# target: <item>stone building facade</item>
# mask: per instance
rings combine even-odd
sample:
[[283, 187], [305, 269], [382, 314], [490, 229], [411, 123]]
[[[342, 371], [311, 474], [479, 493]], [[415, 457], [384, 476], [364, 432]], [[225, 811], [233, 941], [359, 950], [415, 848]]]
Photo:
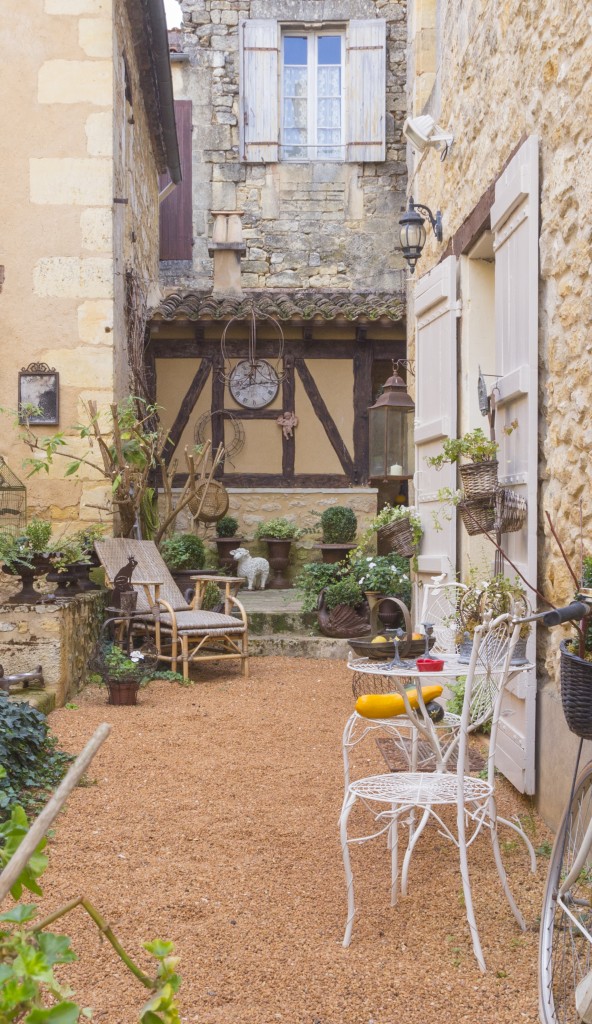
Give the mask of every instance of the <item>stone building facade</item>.
[[[487, 424], [478, 413], [477, 369], [489, 374], [488, 391], [496, 382], [499, 407], [497, 427], [503, 482], [528, 497], [528, 519], [522, 530], [503, 539], [506, 551], [553, 604], [566, 604], [575, 590], [547, 521], [547, 511], [577, 572], [582, 532], [584, 553], [589, 553], [592, 520], [589, 405], [591, 392], [590, 325], [592, 310], [591, 255], [589, 225], [592, 212], [592, 165], [590, 161], [592, 97], [589, 69], [592, 57], [589, 9], [583, 0], [566, 7], [551, 2], [495, 5], [477, 1], [468, 6], [458, 0], [412, 0], [409, 15], [409, 114], [429, 114], [455, 138], [444, 161], [441, 149], [428, 147], [421, 155], [409, 147], [410, 189], [415, 199], [443, 212], [444, 237], [439, 245], [431, 231], [414, 278], [415, 317], [410, 317], [409, 339], [417, 354], [419, 405], [432, 386], [422, 350], [449, 342], [452, 320], [458, 321], [458, 362], [452, 372], [458, 379], [458, 408], [444, 401], [452, 433]], [[558, 633], [538, 629], [536, 683], [536, 727], [523, 732], [522, 739], [530, 759], [536, 746], [536, 794], [542, 812], [556, 823], [571, 772], [575, 740], [564, 725], [558, 694]], [[464, 531], [459, 530], [460, 552], [454, 570], [472, 553]], [[438, 540], [427, 537], [427, 556], [436, 553]], [[434, 299], [434, 287], [440, 287], [440, 307]], [[527, 791], [535, 790], [533, 774]]]
[[[174, 40], [173, 79], [176, 99], [189, 119], [189, 146], [192, 181], [190, 248], [162, 252], [161, 279], [166, 296], [154, 313], [151, 356], [154, 361], [158, 400], [175, 438], [177, 458], [209, 412], [215, 440], [228, 439], [228, 415], [241, 419], [245, 433], [243, 448], [221, 474], [245, 537], [252, 538], [256, 521], [282, 513], [310, 526], [310, 513], [328, 503], [354, 501], [363, 519], [376, 510], [376, 482], [369, 479], [367, 464], [367, 409], [390, 370], [391, 359], [405, 356], [405, 270], [395, 244], [394, 227], [405, 195], [406, 173], [404, 140], [406, 3], [361, 0], [183, 0], [184, 25]], [[285, 377], [274, 398], [258, 414], [236, 401], [228, 384], [233, 368], [248, 355], [248, 320], [255, 307], [259, 353], [275, 366], [282, 327], [285, 359], [277, 364]], [[275, 420], [287, 411], [299, 418], [291, 438], [284, 438]], [[163, 204], [162, 217], [174, 218], [183, 201], [182, 187]], [[324, 117], [333, 117], [332, 147], [319, 145], [329, 135], [315, 134]], [[336, 91], [323, 107], [324, 76], [330, 76]], [[230, 321], [228, 359], [221, 356], [221, 334]], [[208, 359], [214, 368], [207, 380], [203, 369]], [[216, 426], [216, 417], [226, 417], [224, 430]], [[332, 50], [324, 67], [323, 46]]]
[[[59, 424], [40, 428], [44, 435], [82, 421], [84, 403], [94, 399], [102, 409], [128, 392], [125, 305], [125, 273], [134, 272], [149, 303], [158, 295], [158, 174], [169, 168], [175, 180], [180, 180], [163, 0], [152, 0], [146, 5], [134, 0], [37, 0], [30, 4], [12, 4], [4, 11], [0, 31], [3, 43], [2, 77], [7, 101], [2, 114], [6, 156], [0, 189], [3, 277], [0, 326], [2, 357], [0, 407], [17, 410], [19, 370], [37, 362], [59, 372]], [[96, 505], [104, 505], [111, 492], [96, 475], [83, 472], [64, 481], [63, 466], [55, 465], [47, 477], [34, 477], [28, 484], [29, 510], [56, 521], [97, 520]], [[2, 454], [18, 475], [27, 449], [18, 443], [11, 413], [4, 416]]]

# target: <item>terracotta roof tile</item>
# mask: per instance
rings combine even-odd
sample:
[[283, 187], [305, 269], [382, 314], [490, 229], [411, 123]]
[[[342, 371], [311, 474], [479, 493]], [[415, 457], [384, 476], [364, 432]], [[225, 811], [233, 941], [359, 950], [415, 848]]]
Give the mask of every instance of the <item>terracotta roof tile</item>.
[[372, 321], [383, 319], [399, 321], [405, 317], [405, 302], [403, 297], [398, 293], [301, 290], [282, 291], [266, 290], [252, 290], [239, 295], [214, 295], [210, 292], [198, 291], [177, 292], [169, 295], [153, 310], [151, 315], [166, 320], [221, 320], [235, 317], [245, 320], [251, 313], [253, 306], [263, 314], [285, 321], [293, 319], [311, 320], [315, 318], [330, 320], [341, 318], [350, 321], [361, 319]]

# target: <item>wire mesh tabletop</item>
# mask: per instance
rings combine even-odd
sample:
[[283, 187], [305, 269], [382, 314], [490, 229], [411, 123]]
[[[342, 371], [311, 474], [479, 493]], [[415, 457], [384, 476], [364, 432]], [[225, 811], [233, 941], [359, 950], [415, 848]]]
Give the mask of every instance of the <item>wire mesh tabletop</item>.
[[415, 679], [427, 676], [441, 676], [445, 678], [454, 678], [468, 674], [468, 666], [459, 662], [457, 657], [447, 658], [442, 669], [420, 671], [413, 662], [407, 666], [404, 662], [400, 665], [387, 661], [380, 661], [367, 657], [356, 657], [350, 656], [346, 666], [352, 671], [364, 674], [393, 677], [411, 677]]

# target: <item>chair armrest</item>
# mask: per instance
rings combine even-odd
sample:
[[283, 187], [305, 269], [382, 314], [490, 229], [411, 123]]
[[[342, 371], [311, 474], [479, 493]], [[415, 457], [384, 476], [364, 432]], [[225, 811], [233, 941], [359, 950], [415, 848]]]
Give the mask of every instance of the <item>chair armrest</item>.
[[245, 628], [248, 626], [248, 622], [246, 612], [244, 607], [240, 601], [236, 598], [229, 594], [229, 600], [231, 604], [235, 605], [238, 609], [241, 615], [242, 620]]

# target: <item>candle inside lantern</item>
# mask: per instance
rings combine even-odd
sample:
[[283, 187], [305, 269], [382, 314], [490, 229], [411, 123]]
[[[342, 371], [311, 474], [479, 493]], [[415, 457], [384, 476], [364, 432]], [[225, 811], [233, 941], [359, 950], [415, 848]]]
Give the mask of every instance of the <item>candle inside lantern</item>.
[[390, 476], [398, 476], [402, 475], [402, 466], [398, 464], [393, 464], [390, 468]]

